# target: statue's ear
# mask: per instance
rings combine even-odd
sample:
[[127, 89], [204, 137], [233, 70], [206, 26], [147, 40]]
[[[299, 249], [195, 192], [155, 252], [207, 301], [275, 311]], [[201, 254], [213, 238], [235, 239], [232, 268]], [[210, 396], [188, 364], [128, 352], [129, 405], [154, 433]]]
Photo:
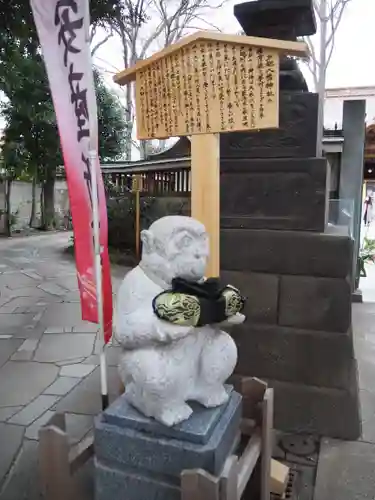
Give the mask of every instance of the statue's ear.
[[154, 248], [154, 238], [152, 233], [148, 230], [142, 230], [141, 233], [141, 239], [143, 247], [144, 252], [149, 254], [153, 252]]

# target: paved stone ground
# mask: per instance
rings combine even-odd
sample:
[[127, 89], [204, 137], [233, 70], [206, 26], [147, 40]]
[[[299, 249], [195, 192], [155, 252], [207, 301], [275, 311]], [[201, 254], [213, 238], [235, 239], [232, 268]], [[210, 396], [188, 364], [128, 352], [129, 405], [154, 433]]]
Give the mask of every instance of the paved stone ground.
[[[100, 393], [99, 360], [98, 355], [100, 344], [96, 326], [81, 320], [80, 305], [73, 259], [62, 252], [69, 242], [70, 233], [54, 233], [10, 240], [0, 239], [0, 488], [0, 500], [33, 500], [40, 497], [37, 476], [37, 441], [39, 428], [48, 421], [55, 411], [66, 412], [67, 426], [72, 442], [80, 441], [90, 430], [93, 416], [99, 412], [101, 407]], [[107, 352], [110, 399], [114, 399], [118, 393], [117, 362], [117, 348], [109, 345]], [[114, 290], [118, 286], [126, 270], [114, 268]]]
[[363, 293], [364, 304], [353, 304], [353, 332], [356, 356], [358, 363], [360, 394], [362, 418], [362, 436], [357, 442], [346, 442], [330, 439], [322, 439], [317, 474], [314, 500], [364, 500], [375, 499], [375, 348], [375, 264], [367, 268], [368, 277], [361, 280], [360, 287]]

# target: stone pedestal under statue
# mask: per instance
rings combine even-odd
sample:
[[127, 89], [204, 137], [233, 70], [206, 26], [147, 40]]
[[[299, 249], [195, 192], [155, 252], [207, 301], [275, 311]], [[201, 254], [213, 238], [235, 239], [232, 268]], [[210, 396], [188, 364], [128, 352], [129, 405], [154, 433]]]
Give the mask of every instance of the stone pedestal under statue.
[[113, 403], [109, 408], [96, 418], [94, 428], [95, 464], [95, 500], [150, 500], [154, 499], [167, 500], [180, 500], [181, 495], [180, 484], [180, 475], [183, 470], [201, 468], [215, 475], [219, 475], [226, 459], [238, 442], [241, 413], [241, 396], [229, 387], [230, 397], [226, 404], [212, 409], [207, 409], [197, 404], [192, 403], [193, 414], [189, 419], [173, 427], [168, 427], [151, 418], [145, 417], [128, 403], [125, 394]]

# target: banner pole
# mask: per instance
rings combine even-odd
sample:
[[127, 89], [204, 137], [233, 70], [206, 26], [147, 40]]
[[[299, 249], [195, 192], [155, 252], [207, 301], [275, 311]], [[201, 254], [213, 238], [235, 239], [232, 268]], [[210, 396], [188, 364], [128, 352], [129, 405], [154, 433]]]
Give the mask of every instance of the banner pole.
[[107, 372], [105, 350], [104, 328], [102, 284], [102, 271], [99, 234], [99, 216], [98, 197], [97, 174], [97, 169], [96, 167], [98, 159], [96, 150], [91, 150], [89, 153], [91, 179], [92, 183], [92, 196], [93, 200], [92, 205], [94, 246], [96, 289], [98, 316], [99, 330], [101, 342], [100, 357], [101, 388], [102, 408], [104, 410], [109, 406], [108, 393]]
[[100, 349], [100, 369], [102, 410], [107, 409], [109, 402], [108, 392], [107, 369], [105, 346], [104, 316], [103, 305], [102, 266], [100, 242], [100, 222], [98, 188], [98, 175], [101, 175], [97, 168], [99, 164], [98, 151], [98, 129], [97, 106], [92, 65], [90, 33], [90, 0], [85, 0], [86, 13], [85, 18], [85, 29], [88, 58], [91, 74], [92, 84], [88, 90], [88, 102], [90, 131], [89, 144], [89, 162], [92, 190], [92, 214], [93, 226], [95, 270], [96, 291], [99, 332], [101, 344]]

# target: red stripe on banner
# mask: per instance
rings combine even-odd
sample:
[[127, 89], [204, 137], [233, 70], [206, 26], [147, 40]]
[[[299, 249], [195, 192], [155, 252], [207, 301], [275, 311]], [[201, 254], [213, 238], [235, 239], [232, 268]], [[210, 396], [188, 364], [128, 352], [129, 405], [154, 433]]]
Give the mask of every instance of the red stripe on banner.
[[[76, 264], [83, 320], [98, 323], [98, 308], [96, 290], [93, 232], [92, 189], [89, 159], [89, 153], [93, 143], [97, 151], [97, 139], [96, 135], [97, 120], [96, 103], [89, 98], [94, 92], [90, 50], [87, 40], [85, 27], [88, 23], [89, 9], [87, 0], [30, 0], [44, 58], [56, 115], [64, 161], [73, 223]], [[105, 343], [109, 341], [112, 335], [112, 316], [113, 312], [111, 275], [108, 248], [108, 227], [105, 192], [99, 161], [96, 165], [98, 191], [99, 222], [100, 224], [99, 235], [102, 270], [102, 283], [104, 327]]]

